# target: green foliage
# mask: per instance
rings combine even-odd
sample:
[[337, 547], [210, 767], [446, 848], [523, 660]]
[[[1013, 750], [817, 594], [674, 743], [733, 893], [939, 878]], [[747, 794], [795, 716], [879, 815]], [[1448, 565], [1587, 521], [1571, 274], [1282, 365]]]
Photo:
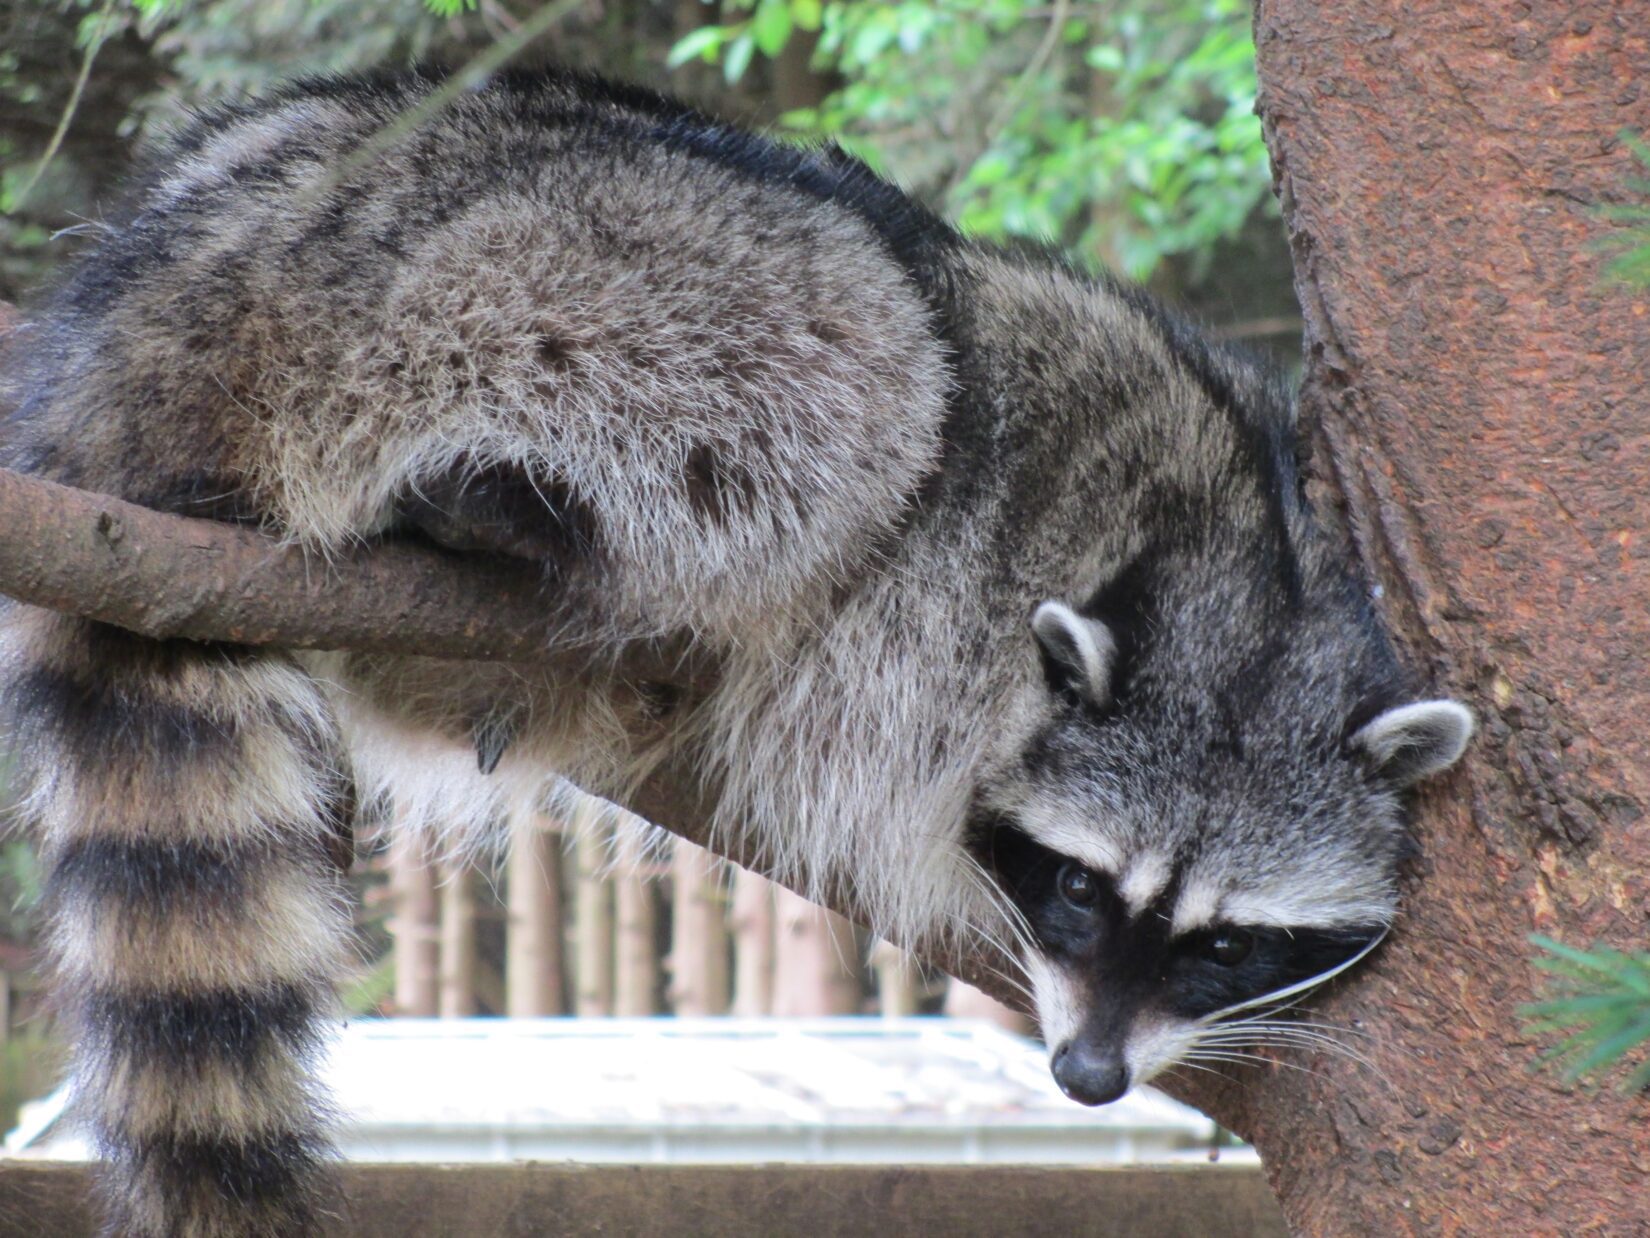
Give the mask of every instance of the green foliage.
[[[1628, 187], [1645, 198], [1643, 202], [1606, 206], [1599, 213], [1604, 219], [1622, 225], [1622, 231], [1606, 239], [1603, 248], [1616, 254], [1603, 270], [1607, 278], [1639, 287], [1650, 287], [1650, 176], [1628, 179]], [[1650, 170], [1650, 146], [1642, 138], [1625, 133], [1623, 137], [1641, 164]]]
[[135, 119], [145, 127], [175, 123], [185, 108], [246, 95], [293, 76], [408, 62], [428, 54], [444, 20], [474, 7], [471, 0], [239, 0], [123, 0], [119, 20], [153, 45], [155, 55], [169, 66], [165, 92], [143, 101]]
[[719, 62], [729, 83], [744, 77], [755, 55], [777, 56], [799, 31], [820, 31], [813, 62], [841, 83], [819, 107], [789, 112], [783, 122], [799, 134], [836, 140], [948, 210], [967, 231], [997, 239], [1016, 236], [1050, 239], [1144, 279], [1167, 254], [1207, 255], [1214, 242], [1234, 236], [1253, 211], [1270, 205], [1267, 157], [1254, 107], [1256, 79], [1247, 0], [1170, 0], [1155, 4], [1114, 0], [1034, 6], [1023, 0], [909, 0], [895, 4], [848, 0], [736, 0], [723, 11], [741, 17], [694, 31], [674, 45], [668, 63]]
[[20, 1105], [47, 1091], [59, 1081], [64, 1056], [63, 1045], [50, 1032], [39, 1026], [25, 1027], [7, 1040], [0, 1037], [0, 1134], [16, 1125]]
[[[696, 28], [668, 49], [667, 65], [716, 64], [730, 88], [804, 38], [816, 69], [836, 86], [819, 106], [790, 111], [782, 124], [799, 137], [834, 139], [954, 217], [966, 231], [993, 239], [1024, 237], [1053, 241], [1084, 259], [1145, 279], [1170, 255], [1191, 255], [1194, 281], [1217, 243], [1234, 237], [1256, 212], [1274, 210], [1260, 125], [1253, 113], [1256, 84], [1248, 0], [795, 0], [724, 0], [719, 23]], [[493, 47], [540, 18], [544, 7], [518, 0], [70, 0], [79, 16], [79, 47], [89, 51], [101, 37], [137, 33], [166, 67], [164, 89], [140, 100], [127, 124], [135, 131], [170, 125], [187, 106], [252, 93], [290, 76], [390, 64]], [[629, 47], [632, 59], [658, 55], [635, 37], [670, 23], [642, 6], [620, 7], [581, 37], [588, 13], [558, 25], [554, 57], [580, 63], [607, 62], [596, 48]], [[1611, 267], [1624, 273], [1650, 266], [1650, 245]], [[32, 233], [9, 238], [12, 248], [39, 243]], [[17, 171], [8, 165], [6, 195], [17, 195]]]
[[[1562, 1040], [1542, 1055], [1542, 1062], [1558, 1066], [1566, 1079], [1573, 1081], [1611, 1071], [1650, 1042], [1650, 952], [1626, 953], [1600, 944], [1583, 951], [1536, 934], [1530, 940], [1547, 953], [1533, 964], [1551, 977], [1547, 999], [1524, 1008], [1531, 1034], [1565, 1033]], [[1638, 1063], [1621, 1082], [1622, 1091], [1650, 1088], [1650, 1058]]]
[[380, 1012], [393, 995], [395, 982], [394, 958], [392, 953], [385, 953], [377, 962], [343, 986], [340, 996], [340, 1004], [349, 1017], [371, 1016]]
[[13, 837], [0, 844], [0, 941], [22, 942], [28, 940], [43, 891], [43, 874], [34, 846], [25, 838]]

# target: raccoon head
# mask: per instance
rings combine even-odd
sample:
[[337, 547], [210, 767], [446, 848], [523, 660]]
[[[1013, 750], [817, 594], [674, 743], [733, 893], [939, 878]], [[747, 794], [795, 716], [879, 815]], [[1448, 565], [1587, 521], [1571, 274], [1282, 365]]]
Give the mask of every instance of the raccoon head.
[[1002, 775], [980, 791], [970, 831], [971, 846], [1021, 917], [1024, 959], [1056, 1080], [1069, 1097], [1087, 1104], [1106, 1103], [1178, 1062], [1231, 1060], [1240, 1045], [1267, 1039], [1288, 1043], [1281, 1025], [1255, 1026], [1267, 1011], [1352, 965], [1378, 943], [1395, 913], [1398, 867], [1408, 845], [1401, 811], [1406, 787], [1456, 762], [1474, 729], [1471, 713], [1451, 700], [1403, 702], [1391, 650], [1363, 606], [1343, 587], [1296, 591], [1283, 604], [1264, 590], [1229, 587], [1234, 573], [1155, 568], [1130, 571], [1078, 609], [1053, 601], [1038, 606], [1030, 622], [1042, 671], [1040, 719]]

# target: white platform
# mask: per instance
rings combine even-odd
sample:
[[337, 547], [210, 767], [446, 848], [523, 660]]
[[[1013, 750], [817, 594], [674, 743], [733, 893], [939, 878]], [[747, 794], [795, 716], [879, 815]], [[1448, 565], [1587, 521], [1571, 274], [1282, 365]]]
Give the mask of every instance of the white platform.
[[[784, 1020], [674, 1019], [635, 1020], [357, 1020], [341, 1030], [328, 1058], [325, 1080], [346, 1120], [338, 1135], [344, 1157], [366, 1161], [796, 1162], [1115, 1163], [1203, 1159], [1215, 1131], [1210, 1120], [1148, 1088], [1094, 1111], [1069, 1102], [1053, 1085], [1041, 1047], [989, 1025], [941, 1018]], [[29, 1107], [5, 1146], [12, 1155], [57, 1159], [84, 1158], [87, 1144], [62, 1119], [62, 1090]], [[1247, 1149], [1226, 1149], [1221, 1159], [1252, 1160]]]

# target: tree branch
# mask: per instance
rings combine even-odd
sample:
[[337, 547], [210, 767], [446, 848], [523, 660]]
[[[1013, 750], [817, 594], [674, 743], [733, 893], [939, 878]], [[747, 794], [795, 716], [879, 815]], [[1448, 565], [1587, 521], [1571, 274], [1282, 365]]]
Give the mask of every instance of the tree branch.
[[542, 659], [550, 645], [550, 589], [542, 572], [528, 565], [403, 544], [362, 546], [328, 562], [248, 528], [172, 515], [0, 469], [0, 589], [23, 602], [110, 623], [149, 637], [411, 654], [490, 661]]

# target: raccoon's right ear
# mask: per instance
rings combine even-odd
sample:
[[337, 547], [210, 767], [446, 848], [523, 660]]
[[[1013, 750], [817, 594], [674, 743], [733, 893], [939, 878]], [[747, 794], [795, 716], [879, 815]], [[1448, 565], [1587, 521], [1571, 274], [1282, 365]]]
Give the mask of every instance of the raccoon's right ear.
[[1378, 769], [1401, 787], [1451, 767], [1464, 753], [1476, 727], [1472, 711], [1452, 700], [1429, 700], [1389, 709], [1356, 731], [1348, 743], [1371, 757]]
[[1107, 625], [1100, 620], [1085, 618], [1058, 601], [1045, 601], [1032, 615], [1032, 629], [1042, 650], [1051, 686], [1070, 692], [1092, 706], [1103, 707], [1110, 702], [1112, 672], [1118, 645]]

